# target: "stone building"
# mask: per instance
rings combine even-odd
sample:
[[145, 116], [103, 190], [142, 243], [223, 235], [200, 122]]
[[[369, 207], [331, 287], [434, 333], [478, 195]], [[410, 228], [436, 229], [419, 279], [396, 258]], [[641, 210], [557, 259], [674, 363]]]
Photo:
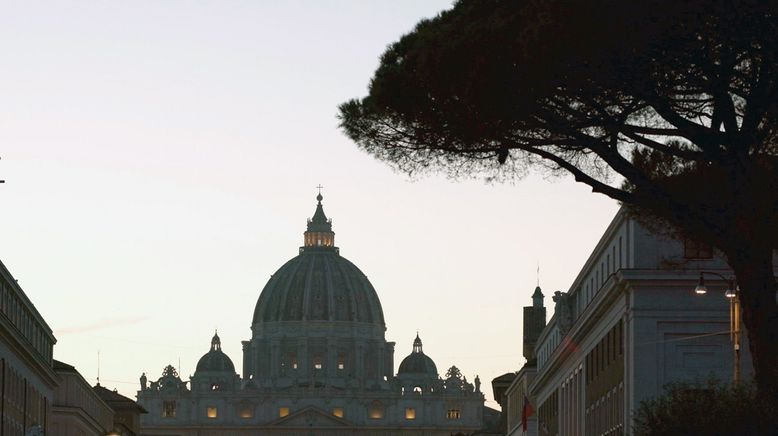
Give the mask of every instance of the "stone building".
[[[53, 359], [53, 347], [56, 341], [50, 328], [4, 265], [0, 261], [0, 436], [85, 435], [103, 436], [109, 434], [128, 436], [136, 434], [124, 431], [114, 421], [115, 414], [110, 402], [102, 398], [98, 389], [108, 391], [98, 385], [94, 391], [74, 367]], [[126, 401], [138, 407], [132, 400], [125, 398]]]
[[56, 389], [52, 406], [52, 419], [49, 434], [60, 436], [103, 436], [113, 429], [114, 411], [107, 405], [73, 366], [54, 360], [54, 369], [58, 377], [58, 385]]
[[332, 223], [324, 213], [319, 194], [315, 213], [308, 223], [298, 255], [284, 264], [270, 279], [259, 296], [253, 316], [250, 339], [243, 342], [242, 375], [238, 375], [233, 361], [222, 351], [220, 338], [214, 334], [208, 352], [201, 358], [191, 379], [183, 382], [173, 366], [167, 366], [159, 379], [149, 383], [144, 374], [138, 401], [149, 413], [141, 417], [142, 435], [180, 434], [185, 435], [313, 434], [320, 435], [433, 435], [470, 434], [483, 427], [484, 399], [478, 378], [471, 385], [454, 365], [441, 377], [433, 360], [424, 353], [420, 336], [414, 339], [411, 353], [400, 362], [398, 373], [394, 374], [395, 343], [386, 340], [384, 315], [377, 292], [365, 275], [352, 263], [341, 255], [335, 244]]
[[[631, 435], [631, 416], [641, 401], [660, 395], [665, 384], [677, 381], [706, 380], [712, 376], [722, 380], [731, 380], [735, 372], [733, 345], [730, 341], [729, 299], [725, 297], [726, 280], [707, 280], [711, 292], [698, 296], [694, 291], [702, 271], [716, 272], [726, 277], [732, 274], [725, 263], [710, 248], [696, 243], [652, 233], [621, 210], [611, 223], [567, 291], [553, 293], [554, 314], [542, 330], [531, 335], [530, 342], [535, 342], [532, 359], [525, 354], [527, 361], [507, 391], [508, 435]], [[745, 332], [743, 330], [740, 363], [743, 379], [751, 378], [752, 370]], [[525, 433], [521, 427], [520, 418], [525, 394], [535, 410]]]
[[523, 341], [522, 352], [526, 361], [523, 367], [513, 375], [509, 384], [505, 389], [501, 404], [505, 416], [506, 426], [506, 434], [513, 436], [523, 434], [525, 425], [527, 429], [526, 433], [532, 433], [537, 431], [537, 417], [527, 409], [525, 412], [525, 403], [532, 404], [532, 397], [529, 388], [535, 378], [537, 367], [536, 345], [538, 339], [546, 325], [546, 309], [544, 303], [544, 296], [539, 286], [537, 286], [532, 296], [532, 305], [523, 307]]
[[118, 393], [116, 389], [112, 390], [105, 388], [98, 383], [93, 389], [100, 399], [113, 410], [113, 428], [108, 434], [112, 436], [136, 436], [140, 434], [140, 416], [148, 412], [133, 400]]
[[4, 265], [0, 261], [0, 435], [23, 435], [27, 433], [45, 433], [50, 428], [52, 404], [58, 376], [54, 373], [52, 355], [55, 339], [51, 329]]

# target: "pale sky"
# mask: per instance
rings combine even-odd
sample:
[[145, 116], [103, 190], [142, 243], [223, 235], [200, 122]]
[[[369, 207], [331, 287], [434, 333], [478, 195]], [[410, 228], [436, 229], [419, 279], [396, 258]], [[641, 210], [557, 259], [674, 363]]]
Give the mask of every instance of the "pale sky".
[[521, 367], [521, 306], [530, 305], [538, 261], [547, 307], [554, 290], [566, 291], [619, 206], [569, 178], [547, 180], [539, 173], [510, 185], [488, 185], [478, 181], [451, 181], [439, 176], [413, 181], [358, 150], [337, 128], [337, 104], [363, 95], [383, 50], [420, 20], [449, 6], [450, 0], [329, 1], [3, 2], [0, 22], [0, 180], [0, 257], [52, 328], [57, 339], [54, 357], [75, 366], [90, 383], [96, 382], [99, 350], [101, 384], [134, 398], [141, 372], [156, 380], [165, 365], [174, 364], [188, 380], [217, 327], [225, 351], [241, 371], [241, 340], [251, 339], [250, 324], [258, 295], [272, 273], [298, 252], [306, 220], [315, 210], [316, 185], [323, 184], [325, 213], [332, 219], [340, 252], [368, 276], [380, 296], [387, 325], [386, 339], [396, 342], [395, 367], [409, 353], [417, 328], [441, 375], [454, 363], [470, 381], [479, 374], [490, 406], [494, 407], [490, 379]]

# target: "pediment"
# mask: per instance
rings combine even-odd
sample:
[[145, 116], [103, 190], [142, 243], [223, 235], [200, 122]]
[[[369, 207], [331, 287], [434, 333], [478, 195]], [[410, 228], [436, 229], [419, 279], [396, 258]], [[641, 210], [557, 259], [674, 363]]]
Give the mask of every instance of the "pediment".
[[309, 406], [284, 417], [279, 419], [269, 424], [270, 426], [279, 427], [350, 427], [354, 425], [347, 420], [333, 416], [333, 415], [313, 406]]

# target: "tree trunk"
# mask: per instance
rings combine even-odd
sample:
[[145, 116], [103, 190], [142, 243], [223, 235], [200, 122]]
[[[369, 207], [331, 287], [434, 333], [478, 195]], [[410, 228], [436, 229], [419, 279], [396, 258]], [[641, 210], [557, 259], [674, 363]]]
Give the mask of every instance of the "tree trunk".
[[742, 309], [742, 318], [748, 332], [748, 336], [755, 374], [755, 380], [759, 394], [762, 398], [771, 399], [778, 397], [778, 305], [775, 300], [777, 287], [773, 267], [773, 247], [760, 246], [764, 244], [746, 244], [739, 249], [727, 254], [729, 262], [735, 273], [740, 290], [739, 296]]

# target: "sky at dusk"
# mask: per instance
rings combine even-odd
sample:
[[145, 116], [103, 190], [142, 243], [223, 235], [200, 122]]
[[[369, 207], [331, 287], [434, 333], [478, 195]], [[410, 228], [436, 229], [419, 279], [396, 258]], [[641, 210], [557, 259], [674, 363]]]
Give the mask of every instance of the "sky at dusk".
[[269, 276], [299, 251], [306, 220], [315, 210], [316, 185], [323, 184], [324, 210], [332, 218], [340, 253], [364, 271], [380, 296], [387, 325], [386, 340], [396, 341], [395, 366], [409, 353], [417, 330], [441, 374], [454, 363], [470, 381], [479, 374], [490, 406], [494, 407], [490, 379], [521, 367], [521, 306], [530, 305], [540, 263], [540, 283], [549, 306], [552, 291], [566, 291], [619, 206], [569, 178], [553, 178], [538, 172], [509, 185], [431, 176], [414, 180], [361, 152], [338, 128], [337, 104], [363, 95], [385, 47], [413, 28], [415, 23], [449, 6], [450, 1], [325, 1], [7, 2], [0, 17], [0, 180], [0, 257], [53, 330], [57, 340], [53, 356], [76, 367], [91, 384], [97, 378], [99, 350], [101, 384], [134, 398], [141, 372], [156, 380], [166, 364], [174, 364], [188, 379], [217, 327], [224, 350], [241, 370], [241, 340], [248, 340], [254, 305]]

